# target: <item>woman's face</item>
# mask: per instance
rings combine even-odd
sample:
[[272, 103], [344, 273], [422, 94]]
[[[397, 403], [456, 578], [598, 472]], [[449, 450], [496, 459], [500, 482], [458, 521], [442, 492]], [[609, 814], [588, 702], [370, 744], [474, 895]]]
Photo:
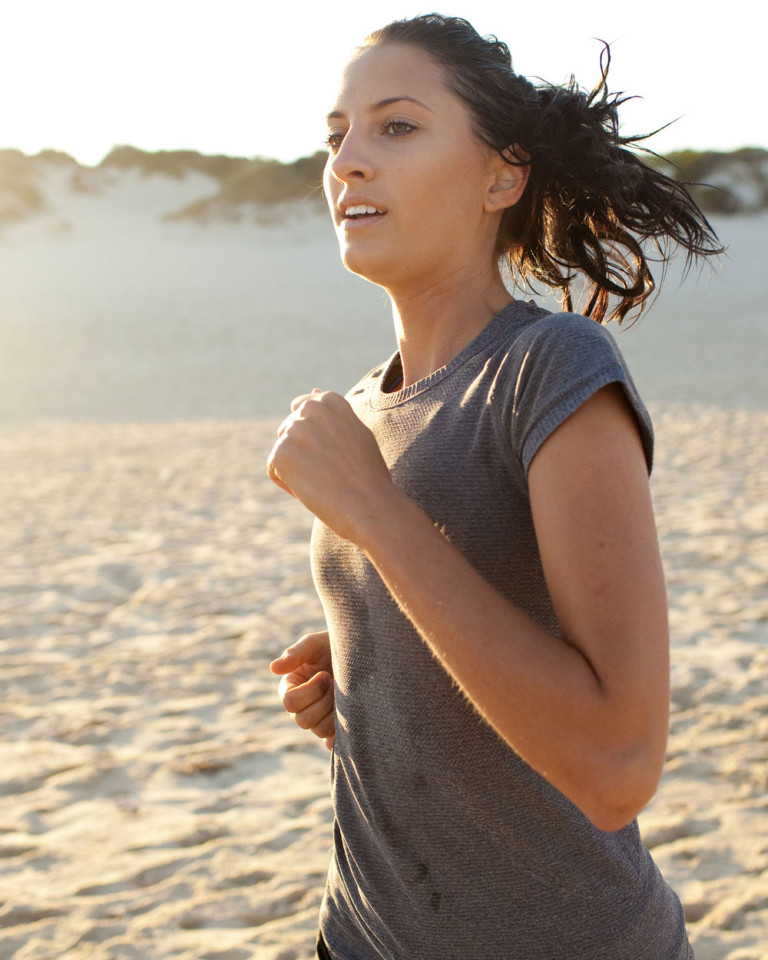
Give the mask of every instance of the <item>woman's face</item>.
[[517, 174], [474, 134], [469, 110], [445, 83], [443, 68], [416, 46], [387, 44], [363, 49], [345, 68], [335, 105], [328, 117], [329, 153], [324, 179], [325, 191], [338, 236], [343, 260], [348, 269], [392, 291], [415, 284], [438, 283], [481, 264], [485, 270], [492, 263], [494, 244], [501, 212], [496, 194], [500, 180]]

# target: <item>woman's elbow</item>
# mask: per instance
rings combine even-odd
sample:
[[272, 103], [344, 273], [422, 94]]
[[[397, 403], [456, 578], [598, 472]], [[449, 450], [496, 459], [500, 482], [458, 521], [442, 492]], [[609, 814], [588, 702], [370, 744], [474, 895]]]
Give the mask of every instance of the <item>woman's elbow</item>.
[[617, 831], [631, 823], [651, 800], [660, 782], [664, 759], [664, 750], [654, 749], [646, 746], [627, 751], [610, 763], [604, 764], [592, 781], [592, 787], [587, 789], [577, 802], [582, 812], [599, 830], [606, 832]]

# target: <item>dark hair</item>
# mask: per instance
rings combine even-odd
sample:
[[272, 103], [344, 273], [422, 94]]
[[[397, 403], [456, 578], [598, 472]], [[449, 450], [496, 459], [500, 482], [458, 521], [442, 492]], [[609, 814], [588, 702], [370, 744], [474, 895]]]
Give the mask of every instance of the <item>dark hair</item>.
[[644, 242], [651, 241], [664, 265], [677, 247], [686, 250], [686, 267], [695, 259], [724, 252], [713, 229], [682, 183], [662, 173], [628, 149], [651, 135], [628, 137], [619, 134], [618, 108], [630, 97], [608, 93], [606, 84], [611, 52], [605, 43], [600, 60], [601, 81], [589, 94], [581, 90], [572, 76], [567, 86], [536, 85], [514, 72], [508, 46], [492, 36], [484, 38], [464, 19], [431, 14], [391, 23], [367, 37], [363, 47], [386, 43], [412, 44], [422, 49], [446, 70], [448, 84], [470, 109], [478, 136], [513, 166], [530, 164], [529, 180], [521, 200], [503, 213], [495, 254], [507, 263], [517, 284], [525, 287], [534, 279], [562, 292], [565, 308], [572, 309], [571, 285], [580, 273], [587, 279], [585, 315], [604, 322], [611, 296], [618, 299], [607, 319], [621, 320], [633, 310], [638, 316], [655, 287]]

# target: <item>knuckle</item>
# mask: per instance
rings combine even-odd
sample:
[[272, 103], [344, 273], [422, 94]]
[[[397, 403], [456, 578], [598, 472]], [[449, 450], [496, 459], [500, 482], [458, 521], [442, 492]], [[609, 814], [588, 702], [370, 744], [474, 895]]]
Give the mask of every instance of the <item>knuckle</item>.
[[297, 713], [301, 708], [301, 704], [295, 695], [290, 691], [287, 692], [282, 695], [282, 704], [285, 710], [290, 713]]
[[324, 739], [334, 734], [335, 730], [334, 714], [328, 714], [320, 721], [312, 727], [312, 732], [319, 738]]

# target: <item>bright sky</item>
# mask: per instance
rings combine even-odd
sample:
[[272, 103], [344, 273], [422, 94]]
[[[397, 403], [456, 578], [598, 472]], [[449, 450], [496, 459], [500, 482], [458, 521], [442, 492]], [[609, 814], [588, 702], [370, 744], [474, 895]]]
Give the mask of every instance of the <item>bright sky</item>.
[[[324, 118], [330, 104], [339, 72], [349, 51], [370, 31], [394, 19], [434, 10], [412, 2], [343, 0], [310, 3], [251, 0], [0, 0], [0, 146], [17, 147], [31, 153], [50, 146], [70, 153], [83, 163], [96, 164], [116, 144], [129, 144], [148, 150], [187, 148], [209, 153], [293, 159], [321, 148]], [[467, 17], [481, 33], [494, 33], [509, 44], [517, 72], [560, 83], [572, 72], [583, 86], [591, 87], [598, 77], [599, 37], [613, 44], [612, 88], [644, 97], [625, 108], [625, 133], [651, 129], [679, 117], [679, 121], [651, 142], [659, 152], [688, 147], [726, 150], [746, 145], [768, 147], [768, 111], [762, 106], [763, 30], [756, 22], [752, 0], [733, 0], [708, 11], [685, 0], [591, 0], [551, 0], [547, 3], [476, 0], [462, 4], [437, 4], [439, 12]]]

